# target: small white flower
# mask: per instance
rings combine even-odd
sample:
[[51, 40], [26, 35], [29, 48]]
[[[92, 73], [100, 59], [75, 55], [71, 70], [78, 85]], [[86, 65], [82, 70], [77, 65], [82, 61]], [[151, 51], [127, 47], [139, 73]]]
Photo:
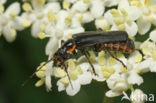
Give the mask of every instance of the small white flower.
[[7, 0], [0, 0], [0, 4], [5, 4]]
[[95, 20], [95, 24], [97, 29], [103, 29], [101, 30], [105, 31], [110, 29], [110, 25], [107, 20], [103, 17], [100, 18]]
[[57, 38], [53, 37], [55, 38], [51, 38], [48, 42], [46, 46], [46, 50], [45, 51], [46, 55], [52, 55], [56, 52], [59, 47], [59, 44]]
[[[102, 16], [105, 10], [104, 4], [104, 0], [91, 0], [91, 6], [90, 11], [94, 18], [98, 18]], [[97, 5], [98, 5], [98, 6], [97, 7]]]
[[81, 85], [85, 85], [91, 83], [92, 77], [90, 72], [88, 72], [89, 68], [89, 64], [87, 63], [83, 63], [79, 65], [76, 65], [75, 62], [75, 60], [74, 62], [71, 58], [68, 62], [68, 73], [71, 80], [71, 85], [69, 79], [67, 76], [66, 72], [64, 70], [60, 69], [56, 69], [55, 72], [55, 76], [60, 77], [60, 78], [57, 83], [58, 87], [58, 90], [61, 91], [66, 90], [67, 94], [71, 96], [75, 95], [80, 89]]
[[37, 20], [33, 23], [31, 29], [31, 33], [33, 37], [38, 37], [40, 33], [45, 33], [46, 35], [46, 28], [48, 24], [48, 20], [45, 18], [46, 19]]
[[147, 68], [148, 65], [151, 72], [156, 72], [156, 67], [155, 69], [156, 65], [156, 47], [155, 42], [151, 42], [147, 40], [147, 41], [144, 42], [141, 46], [142, 52], [143, 52], [145, 56], [144, 55], [145, 60], [139, 65], [142, 66], [143, 70]]
[[150, 33], [150, 37], [149, 37], [152, 41], [156, 42], [156, 30], [154, 30]]
[[[61, 8], [59, 3], [57, 2], [52, 2], [45, 4], [45, 0], [32, 0], [31, 4], [27, 3], [25, 3], [23, 4], [23, 8], [25, 12], [21, 15], [25, 18], [31, 23], [32, 23], [32, 27], [31, 31], [33, 36], [35, 37], [39, 37], [40, 39], [40, 35], [44, 35], [43, 34], [47, 37], [48, 34], [48, 36], [50, 35], [54, 35], [56, 30], [55, 31], [55, 27], [57, 20], [57, 15], [60, 10], [60, 8]], [[42, 37], [41, 39], [43, 39]]]
[[145, 18], [141, 17], [143, 18], [138, 19], [137, 22], [138, 27], [138, 31], [140, 34], [144, 34], [148, 32], [149, 31], [151, 27], [151, 23], [147, 22]]
[[80, 89], [81, 85], [80, 85], [79, 81], [72, 81], [73, 87], [74, 88], [70, 87], [72, 86], [70, 85], [66, 87], [66, 91], [68, 95], [73, 96], [78, 92], [80, 91]]
[[[127, 31], [127, 33], [131, 36], [135, 36], [138, 30], [138, 28], [135, 22], [134, 21], [139, 18], [140, 14], [140, 10], [139, 12], [138, 8], [130, 6], [129, 5], [127, 0], [121, 0], [118, 9], [112, 9], [108, 11], [104, 14], [105, 19], [109, 22], [109, 24], [113, 25], [112, 26], [111, 30], [123, 30]], [[123, 5], [124, 5], [126, 6], [123, 7]], [[120, 6], [121, 4], [122, 6]]]
[[142, 55], [139, 51], [135, 51], [132, 53], [131, 54], [128, 59], [128, 63], [135, 66], [134, 67], [136, 66], [134, 65], [142, 61]]
[[111, 90], [110, 89], [107, 93], [106, 91], [106, 96], [111, 97], [113, 97], [121, 95], [123, 92], [123, 91], [127, 90], [129, 86], [127, 82], [125, 77], [123, 76], [125, 75], [121, 75], [116, 73], [114, 74], [107, 80], [107, 84], [108, 86]]
[[[104, 51], [102, 51], [98, 53], [98, 56], [95, 60], [98, 62], [94, 62], [93, 65], [95, 67], [95, 71], [98, 75], [97, 76], [93, 75], [93, 79], [94, 79], [101, 82], [101, 81], [105, 81], [107, 79], [112, 75], [115, 73], [118, 73], [122, 71], [121, 68], [122, 68], [122, 64], [121, 63], [117, 61], [113, 58], [112, 57], [107, 55]], [[124, 57], [119, 57], [120, 60], [124, 60], [122, 61], [125, 62]], [[94, 56], [91, 57], [95, 58]]]
[[51, 81], [51, 77], [53, 72], [53, 67], [52, 69], [53, 63], [52, 61], [50, 64], [49, 62], [47, 69], [46, 67], [45, 76], [45, 84], [48, 92], [49, 91], [50, 91], [52, 87]]
[[48, 14], [48, 11], [51, 10], [55, 13], [59, 12], [61, 8], [59, 3], [57, 2], [51, 2], [53, 3], [49, 3], [45, 5], [44, 9], [44, 13], [47, 14]]
[[78, 0], [80, 1], [75, 2], [73, 6], [72, 7], [73, 12], [84, 12], [88, 9], [89, 5], [83, 2], [83, 0]]
[[16, 30], [23, 30], [25, 28], [23, 24], [25, 22], [23, 21], [27, 21], [25, 19], [19, 16], [18, 16], [20, 12], [20, 4], [18, 2], [14, 2], [16, 3], [11, 4], [6, 10], [5, 12], [1, 14], [0, 19], [1, 17], [0, 23], [1, 27], [1, 31], [4, 36], [8, 42], [11, 42], [15, 40], [16, 36]]
[[118, 9], [122, 9], [120, 10], [125, 9], [125, 11], [126, 11], [129, 18], [133, 21], [137, 20], [141, 15], [142, 13], [139, 8], [135, 6], [131, 6], [128, 1], [129, 0], [122, 0], [119, 2]]
[[74, 26], [75, 24], [74, 23], [80, 24], [80, 25], [77, 26], [80, 26], [82, 24], [79, 23], [88, 23], [94, 20], [94, 19], [91, 13], [89, 11], [87, 12], [79, 13], [75, 13], [75, 14], [72, 20], [72, 27], [76, 27]]
[[143, 78], [137, 73], [141, 73], [143, 71], [140, 71], [140, 67], [137, 66], [141, 64], [140, 63], [142, 60], [142, 54], [137, 51], [135, 51], [129, 56], [128, 61], [128, 63], [127, 61], [129, 71], [127, 72], [128, 78], [127, 76], [127, 80], [129, 84], [134, 84], [132, 85], [136, 84], [139, 85], [143, 83]]
[[9, 18], [12, 17], [17, 16], [20, 12], [21, 8], [20, 10], [20, 4], [18, 2], [14, 2], [16, 3], [11, 4], [6, 10], [4, 14], [5, 16]]
[[45, 5], [46, 0], [33, 0], [31, 1], [33, 8], [40, 10], [41, 8], [42, 10], [44, 3]]
[[143, 79], [140, 75], [139, 76], [135, 70], [133, 70], [129, 72], [129, 75], [127, 79], [129, 84], [134, 84], [132, 85], [136, 84], [139, 85], [143, 83]]
[[142, 12], [141, 16], [137, 21], [138, 28], [138, 32], [143, 35], [143, 34], [147, 33], [150, 29], [151, 28], [151, 24], [154, 24], [155, 26], [156, 22], [156, 18], [155, 20], [156, 14], [156, 3], [152, 1], [156, 1], [154, 0], [142, 0], [138, 1], [132, 0], [130, 2], [131, 5], [138, 7], [141, 11]]
[[[52, 86], [51, 81], [51, 77], [53, 73], [53, 67], [52, 69], [53, 63], [54, 62], [51, 62], [47, 64], [41, 68], [39, 68], [43, 65], [44, 65], [45, 62], [44, 62], [43, 63], [42, 62], [38, 68], [37, 67], [38, 72], [37, 70], [36, 75], [39, 79], [40, 77], [40, 80], [36, 82], [35, 86], [38, 87], [39, 87], [45, 83], [47, 90], [48, 91], [50, 91]], [[41, 70], [38, 70], [39, 69]]]
[[117, 4], [121, 1], [119, 0], [104, 0], [104, 3], [106, 7], [109, 7], [119, 5]]
[[73, 37], [71, 36], [78, 33], [84, 32], [84, 28], [82, 27], [78, 27], [76, 28], [72, 28], [66, 29], [63, 33], [64, 37], [61, 39], [66, 40]]

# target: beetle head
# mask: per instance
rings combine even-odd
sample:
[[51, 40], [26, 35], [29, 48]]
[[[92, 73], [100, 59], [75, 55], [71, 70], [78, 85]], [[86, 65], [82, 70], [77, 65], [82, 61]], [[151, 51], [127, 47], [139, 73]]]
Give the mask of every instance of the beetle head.
[[75, 49], [76, 48], [75, 43], [71, 38], [70, 40], [66, 41], [62, 46], [62, 47], [58, 49], [56, 53], [54, 54], [54, 58], [57, 58], [58, 61], [64, 60], [68, 59], [71, 55], [71, 54]]

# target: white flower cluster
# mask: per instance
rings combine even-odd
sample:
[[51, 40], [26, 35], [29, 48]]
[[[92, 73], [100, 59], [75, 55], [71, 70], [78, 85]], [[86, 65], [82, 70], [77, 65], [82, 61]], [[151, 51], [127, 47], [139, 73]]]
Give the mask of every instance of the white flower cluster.
[[25, 28], [30, 26], [30, 22], [22, 16], [19, 16], [21, 10], [20, 5], [18, 2], [16, 2], [12, 4], [5, 10], [4, 4], [6, 3], [6, 0], [0, 0], [0, 37], [3, 33], [3, 35], [8, 42], [11, 42], [15, 40], [16, 36], [16, 31], [19, 30], [23, 30]]
[[[94, 52], [90, 51], [90, 58], [92, 62], [96, 72], [99, 75], [95, 76], [92, 72], [91, 67], [84, 56], [81, 56], [78, 60], [74, 59], [67, 60], [69, 77], [70, 77], [73, 88], [71, 87], [70, 82], [65, 71], [59, 67], [52, 67], [54, 63], [50, 63], [41, 68], [36, 74], [40, 79], [35, 85], [38, 87], [45, 83], [47, 90], [51, 90], [51, 78], [54, 77], [60, 79], [57, 81], [58, 91], [62, 91], [66, 90], [67, 94], [72, 96], [76, 94], [80, 89], [81, 85], [90, 84], [93, 79], [100, 82], [106, 82], [110, 90], [106, 92], [106, 96], [111, 97], [120, 96], [125, 90], [132, 89], [134, 84], [137, 84], [138, 86], [143, 83], [143, 79], [141, 76], [142, 73], [151, 72], [156, 72], [156, 31], [151, 27], [156, 25], [156, 0], [62, 0], [61, 2], [58, 0], [24, 0], [22, 7], [24, 11], [19, 17], [20, 10], [20, 6], [18, 2], [14, 3], [10, 6], [4, 11], [4, 6], [5, 0], [0, 0], [0, 28], [1, 34], [3, 34], [6, 40], [10, 42], [14, 40], [16, 36], [16, 30], [22, 30], [27, 27], [31, 26], [31, 32], [32, 36], [37, 37], [43, 39], [47, 37], [50, 38], [45, 51], [47, 55], [51, 58], [58, 48], [61, 46], [60, 41], [69, 39], [73, 35], [77, 33], [84, 32], [85, 30], [84, 24], [94, 21], [96, 29], [100, 29], [104, 31], [123, 30], [127, 32], [129, 36], [134, 40], [136, 46], [136, 50], [126, 58], [121, 52], [113, 54], [127, 66], [127, 70], [121, 63], [117, 61], [109, 55], [104, 51], [99, 52], [97, 57]], [[149, 35], [146, 41], [142, 42], [136, 41], [136, 35], [144, 36], [145, 35]]]

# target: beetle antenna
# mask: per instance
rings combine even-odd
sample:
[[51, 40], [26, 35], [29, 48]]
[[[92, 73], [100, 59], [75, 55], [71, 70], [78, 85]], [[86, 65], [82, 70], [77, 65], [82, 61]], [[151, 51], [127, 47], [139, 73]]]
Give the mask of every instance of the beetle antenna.
[[29, 76], [29, 78], [22, 83], [22, 86], [26, 86], [24, 85], [29, 82], [33, 77], [36, 73], [37, 72], [41, 69], [43, 68], [41, 67], [43, 67], [54, 59], [55, 58], [51, 58], [51, 59], [47, 61], [42, 65], [39, 67], [40, 68], [36, 70], [33, 74]]

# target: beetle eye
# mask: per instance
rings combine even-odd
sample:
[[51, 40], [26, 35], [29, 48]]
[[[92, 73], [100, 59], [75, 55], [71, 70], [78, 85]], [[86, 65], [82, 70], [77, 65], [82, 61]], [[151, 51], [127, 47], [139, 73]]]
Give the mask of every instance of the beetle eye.
[[67, 46], [70, 48], [72, 48], [73, 44], [71, 43], [70, 42]]

